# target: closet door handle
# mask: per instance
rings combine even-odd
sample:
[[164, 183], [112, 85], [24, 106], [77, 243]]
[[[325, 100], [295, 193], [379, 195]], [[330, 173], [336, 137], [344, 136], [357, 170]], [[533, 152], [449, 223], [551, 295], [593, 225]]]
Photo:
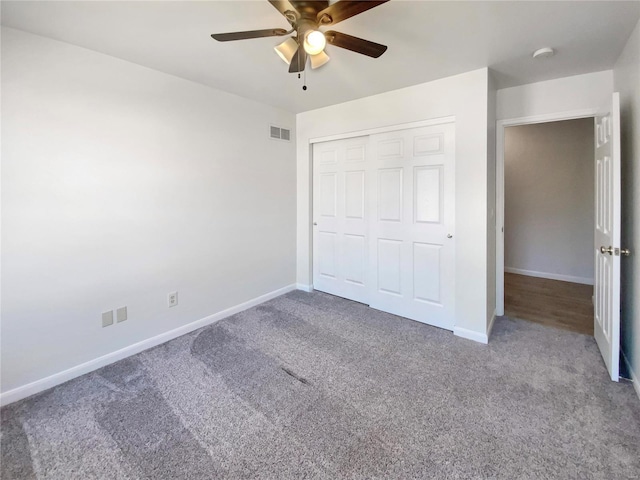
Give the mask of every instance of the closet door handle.
[[603, 246], [600, 247], [600, 252], [603, 254], [609, 253], [609, 255], [612, 255], [613, 253], [613, 247], [610, 246], [607, 248]]

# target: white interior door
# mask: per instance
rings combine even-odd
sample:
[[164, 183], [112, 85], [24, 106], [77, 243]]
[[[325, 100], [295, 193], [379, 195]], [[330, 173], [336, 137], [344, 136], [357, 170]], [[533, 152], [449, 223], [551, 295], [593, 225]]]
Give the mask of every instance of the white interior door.
[[621, 206], [620, 165], [621, 161], [620, 148], [620, 117], [619, 94], [614, 93], [612, 98], [596, 116], [595, 163], [596, 218], [595, 238], [594, 335], [612, 380], [619, 381], [620, 312], [620, 238]]
[[363, 303], [368, 303], [368, 256], [367, 193], [366, 189], [367, 173], [367, 156], [368, 136], [313, 144], [313, 285], [315, 289]]
[[455, 184], [454, 161], [455, 156], [454, 123], [438, 125], [372, 135], [369, 186], [370, 207], [369, 226], [370, 303], [371, 307], [433, 325], [452, 330], [454, 325], [454, 271], [455, 267], [454, 248], [454, 188]]

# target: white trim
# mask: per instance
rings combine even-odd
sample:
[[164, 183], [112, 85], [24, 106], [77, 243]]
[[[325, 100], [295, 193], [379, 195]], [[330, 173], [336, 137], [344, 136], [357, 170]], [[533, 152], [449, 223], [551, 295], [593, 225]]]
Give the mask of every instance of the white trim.
[[491, 334], [496, 318], [496, 311], [494, 310], [492, 317], [487, 328], [487, 343], [491, 336]]
[[97, 369], [161, 344], [208, 325], [294, 290], [296, 289], [296, 285], [292, 284], [284, 287], [193, 322], [102, 356], [63, 371], [0, 394], [0, 405], [4, 406], [56, 386]]
[[591, 108], [587, 109], [582, 109], [578, 110], [554, 113], [529, 116], [498, 120], [496, 125], [511, 126], [531, 124], [552, 122], [559, 121], [577, 119], [582, 118], [595, 117], [597, 113], [597, 108]]
[[499, 120], [496, 123], [496, 314], [500, 316], [504, 315], [504, 233], [503, 229], [504, 225], [504, 131], [506, 127], [511, 126], [559, 121], [591, 117], [595, 117], [597, 113], [596, 108], [578, 110]]
[[296, 289], [299, 290], [306, 292], [313, 292], [313, 285], [298, 283], [296, 285]]
[[590, 285], [594, 285], [594, 279], [587, 277], [580, 277], [568, 275], [535, 271], [509, 267], [504, 266], [505, 273], [511, 273], [539, 278], [543, 278], [562, 281], [583, 284]]
[[357, 137], [361, 136], [365, 136], [394, 131], [444, 124], [455, 122], [455, 116], [448, 116], [446, 117], [442, 117], [419, 121], [387, 126], [344, 133], [309, 139], [310, 144], [318, 143]]
[[488, 344], [488, 335], [477, 332], [460, 327], [454, 327], [453, 331], [454, 335], [460, 337], [477, 342], [484, 344]]
[[625, 354], [621, 349], [623, 359], [626, 365], [634, 388], [640, 400], [640, 384], [638, 376], [635, 373], [632, 367], [631, 368], [631, 364]]

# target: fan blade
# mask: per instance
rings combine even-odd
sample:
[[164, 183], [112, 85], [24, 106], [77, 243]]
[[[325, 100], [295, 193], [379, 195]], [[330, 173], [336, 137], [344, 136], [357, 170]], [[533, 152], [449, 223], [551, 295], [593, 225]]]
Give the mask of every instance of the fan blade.
[[329, 44], [346, 49], [375, 58], [379, 57], [387, 50], [387, 46], [335, 31], [329, 31], [324, 34]]
[[218, 41], [222, 42], [256, 38], [275, 36], [282, 36], [287, 34], [287, 31], [279, 28], [280, 29], [269, 29], [249, 31], [228, 33], [216, 34], [212, 34], [211, 37]]
[[299, 46], [290, 63], [289, 73], [301, 72], [304, 71], [306, 62], [307, 60], [307, 56], [306, 52], [302, 46]]
[[[357, 15], [384, 3], [390, 0], [366, 1], [353, 1], [341, 0], [320, 11], [317, 15], [317, 20], [321, 26], [334, 25], [353, 16]], [[330, 17], [330, 22], [327, 17]]]
[[289, 11], [293, 12], [298, 19], [300, 16], [298, 11], [289, 0], [269, 0], [269, 3], [275, 7], [282, 15], [286, 17], [285, 12]]

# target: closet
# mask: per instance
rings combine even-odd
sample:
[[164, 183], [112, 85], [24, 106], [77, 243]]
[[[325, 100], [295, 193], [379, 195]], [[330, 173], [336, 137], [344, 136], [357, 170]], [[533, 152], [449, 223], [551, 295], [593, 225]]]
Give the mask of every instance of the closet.
[[313, 144], [313, 283], [314, 289], [360, 302], [380, 310], [451, 330], [454, 324], [455, 210], [455, 123], [444, 123], [436, 125], [409, 129], [390, 129], [385, 132]]

